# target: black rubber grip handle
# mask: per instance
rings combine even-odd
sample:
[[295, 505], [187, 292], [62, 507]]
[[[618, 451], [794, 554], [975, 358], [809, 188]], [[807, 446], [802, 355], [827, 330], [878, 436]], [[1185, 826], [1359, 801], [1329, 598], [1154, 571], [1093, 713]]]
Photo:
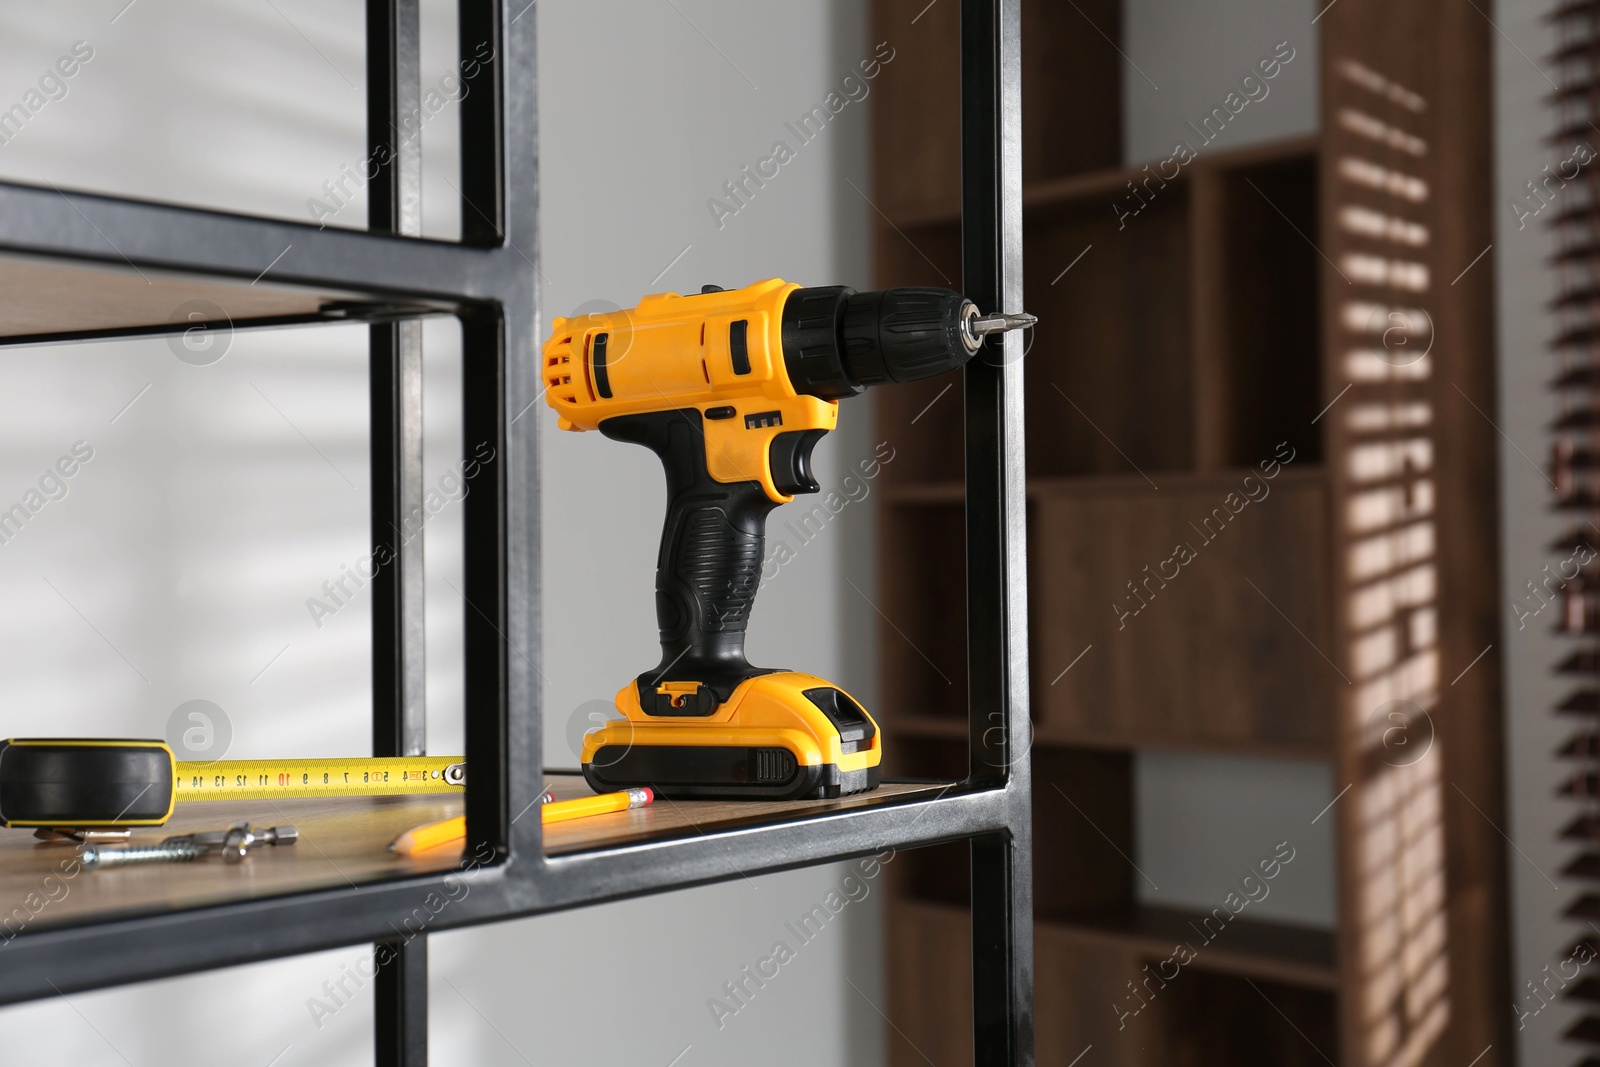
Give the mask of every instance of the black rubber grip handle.
[[[707, 469], [705, 436], [701, 412], [693, 408], [623, 416], [603, 421], [598, 428], [609, 438], [646, 445], [661, 458], [667, 479], [667, 514], [659, 552], [656, 583], [656, 606], [662, 653], [661, 664], [639, 678], [641, 703], [648, 713], [670, 715], [707, 715], [748, 677], [769, 672], [749, 665], [744, 648], [745, 632], [762, 572], [765, 518], [776, 505], [756, 481], [725, 483], [712, 480]], [[686, 702], [682, 707], [669, 707], [653, 692], [660, 683], [679, 680], [699, 682], [716, 692], [717, 701]]]

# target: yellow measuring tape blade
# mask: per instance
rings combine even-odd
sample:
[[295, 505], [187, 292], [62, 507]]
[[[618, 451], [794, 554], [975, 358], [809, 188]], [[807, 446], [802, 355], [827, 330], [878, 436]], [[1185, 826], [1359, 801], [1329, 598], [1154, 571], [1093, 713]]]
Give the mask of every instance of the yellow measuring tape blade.
[[451, 781], [447, 769], [465, 764], [462, 757], [373, 757], [342, 759], [225, 760], [207, 763], [177, 761], [174, 778], [176, 801], [186, 801], [300, 798], [464, 793], [460, 778]]

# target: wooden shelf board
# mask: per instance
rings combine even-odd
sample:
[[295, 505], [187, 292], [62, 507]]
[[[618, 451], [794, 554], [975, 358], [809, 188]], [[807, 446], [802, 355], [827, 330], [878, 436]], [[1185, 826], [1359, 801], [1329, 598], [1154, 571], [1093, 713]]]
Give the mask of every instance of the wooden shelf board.
[[[1137, 165], [1103, 169], [1051, 179], [1026, 182], [1023, 191], [1024, 213], [1116, 197], [1125, 193], [1128, 182], [1138, 182], [1157, 172], [1144, 169], [1162, 160], [1150, 160]], [[1317, 135], [1308, 135], [1216, 152], [1202, 151], [1174, 177], [1166, 179], [1168, 185], [1183, 185], [1197, 168], [1213, 171], [1225, 171], [1289, 161], [1315, 158], [1321, 138]], [[890, 207], [887, 213], [901, 229], [959, 224], [959, 209], [950, 205], [919, 204]]]
[[[1154, 492], [1143, 475], [1130, 471], [1126, 473], [1067, 476], [1029, 477], [1027, 487], [1030, 498], [1041, 496], [1102, 495], [1124, 492], [1147, 494]], [[1262, 477], [1261, 472], [1253, 467], [1224, 467], [1213, 470], [1200, 471], [1191, 469], [1146, 472], [1163, 488], [1187, 491], [1216, 489], [1224, 492], [1238, 488], [1246, 476]], [[1279, 473], [1271, 481], [1272, 485], [1301, 484], [1326, 480], [1326, 468], [1318, 464], [1295, 462], [1281, 467]]]
[[[1103, 495], [1122, 492], [1151, 493], [1150, 482], [1137, 472], [1056, 476], [1030, 476], [1027, 480], [1027, 493], [1030, 500], [1044, 495]], [[889, 504], [922, 505], [962, 504], [965, 499], [965, 483], [957, 481], [917, 481], [884, 486], [884, 498]], [[1147, 472], [1159, 483], [1187, 489], [1219, 488], [1225, 491], [1237, 488], [1244, 477], [1261, 473], [1253, 468], [1226, 467], [1208, 471], [1172, 470]], [[1283, 466], [1273, 484], [1301, 484], [1327, 479], [1327, 470], [1321, 464], [1296, 464]]]
[[[0, 830], [0, 900], [34, 913], [24, 928], [30, 931], [132, 915], [222, 904], [239, 900], [325, 889], [450, 870], [460, 863], [461, 849], [446, 847], [404, 858], [387, 852], [386, 844], [407, 828], [461, 814], [463, 802], [460, 797], [431, 795], [419, 797], [370, 797], [303, 800], [180, 803], [166, 826], [133, 831], [133, 843], [153, 844], [170, 835], [217, 829], [241, 819], [258, 826], [293, 824], [301, 833], [295, 846], [260, 848], [241, 864], [229, 865], [215, 859], [77, 872], [64, 878], [61, 864], [71, 862], [75, 846], [40, 842], [26, 829]], [[829, 801], [657, 801], [649, 807], [555, 824], [546, 829], [546, 854], [563, 855], [650, 840], [697, 835], [749, 825], [796, 819], [812, 814], [938, 792], [941, 784], [896, 782], [867, 793]], [[581, 775], [554, 773], [545, 780], [558, 799], [591, 794]]]
[[1317, 762], [1331, 762], [1336, 754], [1328, 747], [1252, 738], [1228, 737], [1164, 736], [1157, 731], [1144, 730], [1135, 735], [1100, 735], [1044, 727], [1035, 732], [1035, 747], [1083, 748], [1110, 751], [1131, 751], [1152, 750]]
[[[947, 782], [888, 780], [875, 790], [831, 800], [803, 801], [675, 801], [660, 799], [646, 808], [552, 825], [546, 831], [545, 843], [547, 855], [562, 855], [596, 850], [612, 846], [678, 837], [701, 836], [712, 830], [725, 831], [748, 825], [788, 821], [823, 812], [871, 806], [889, 799], [901, 800], [920, 795], [927, 799], [949, 788]], [[546, 783], [559, 799], [593, 793], [579, 774], [548, 774]]]
[[1151, 906], [1139, 906], [1110, 913], [1036, 920], [1041, 934], [1081, 942], [1123, 945], [1162, 961], [1172, 957], [1178, 945], [1187, 945], [1195, 954], [1191, 962], [1184, 967], [1246, 976], [1308, 988], [1336, 991], [1340, 983], [1334, 930], [1237, 916], [1219, 929], [1217, 919], [1212, 919], [1213, 940], [1207, 942], [1201, 923], [1207, 913]]
[[[19, 339], [122, 330], [145, 330], [203, 322], [239, 326], [255, 321], [315, 318], [328, 303], [362, 301], [358, 293], [286, 287], [263, 279], [256, 283], [125, 268], [111, 268], [62, 260], [7, 254], [0, 259], [0, 339], [8, 343]], [[207, 307], [220, 309], [221, 316], [207, 311]], [[190, 309], [198, 316], [190, 320]]]
[[459, 814], [463, 804], [456, 796], [420, 796], [179, 803], [166, 826], [133, 831], [132, 844], [155, 844], [166, 836], [218, 829], [240, 819], [259, 827], [293, 824], [301, 833], [294, 846], [261, 848], [237, 866], [214, 858], [186, 863], [162, 863], [92, 871], [73, 867], [75, 845], [38, 842], [27, 829], [0, 830], [0, 898], [16, 909], [31, 894], [61, 896], [36, 910], [27, 931], [136, 914], [214, 905], [239, 900], [329, 888], [450, 869], [458, 857], [447, 850], [404, 860], [386, 852], [387, 843], [407, 828]]
[[[1027, 184], [1024, 189], [1023, 204], [1025, 213], [1047, 208], [1075, 205], [1087, 201], [1108, 203], [1128, 194], [1127, 186], [1130, 181], [1136, 183], [1151, 176], [1141, 167], [1121, 167]], [[1180, 170], [1178, 176], [1167, 180], [1168, 185], [1182, 186], [1188, 177], [1186, 168]]]
[[[1166, 736], [1146, 730], [1136, 734], [1114, 735], [1036, 727], [1034, 742], [1035, 748], [1082, 749], [1115, 752], [1155, 750], [1320, 762], [1332, 761], [1334, 753], [1325, 747], [1247, 738], [1219, 737]], [[965, 719], [931, 716], [896, 716], [892, 712], [878, 716], [888, 736], [917, 739], [965, 741], [970, 730]]]
[[1250, 145], [1215, 153], [1202, 152], [1190, 165], [1219, 170], [1227, 170], [1299, 160], [1313, 160], [1320, 149], [1321, 137], [1317, 133]]
[[[1066, 917], [1035, 916], [1037, 951], [1043, 955], [1051, 945], [1104, 946], [1128, 950], [1157, 962], [1173, 958], [1177, 946], [1186, 945], [1193, 951], [1193, 959], [1181, 968], [1238, 975], [1300, 987], [1337, 992], [1339, 981], [1335, 932], [1330, 929], [1247, 918], [1247, 912], [1223, 925], [1212, 919], [1213, 941], [1198, 930], [1206, 913], [1152, 906], [1138, 906], [1115, 911]], [[970, 920], [968, 907], [909, 895], [898, 898], [890, 907], [965, 926]]]

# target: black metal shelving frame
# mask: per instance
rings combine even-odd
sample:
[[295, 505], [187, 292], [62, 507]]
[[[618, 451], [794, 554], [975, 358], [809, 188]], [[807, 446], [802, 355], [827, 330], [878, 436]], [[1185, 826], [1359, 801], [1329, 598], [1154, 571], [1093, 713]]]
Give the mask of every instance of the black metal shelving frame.
[[[494, 859], [463, 875], [448, 872], [23, 933], [6, 943], [0, 977], [3, 1004], [385, 939], [395, 952], [377, 982], [377, 1062], [419, 1066], [427, 1057], [426, 937], [398, 943], [394, 933], [429, 893], [456, 889], [429, 931], [487, 923], [905, 848], [968, 840], [972, 851], [975, 1062], [985, 1065], [1032, 1063], [1032, 869], [1020, 335], [995, 337], [965, 372], [970, 776], [925, 795], [547, 857], [539, 819], [515, 819], [542, 791], [538, 481], [535, 407], [538, 403], [536, 18], [518, 3], [460, 0], [460, 56], [482, 64], [472, 92], [461, 99], [461, 241], [420, 238], [417, 146], [394, 135], [419, 96], [417, 0], [367, 0], [368, 140], [376, 162], [366, 233], [0, 182], [0, 262], [45, 263], [95, 279], [183, 277], [242, 289], [266, 275], [281, 290], [327, 295], [308, 310], [208, 323], [235, 329], [305, 322], [369, 322], [373, 543], [382, 545], [422, 497], [420, 315], [453, 314], [462, 326], [464, 441], [496, 449], [465, 501], [466, 736], [468, 852]], [[1020, 0], [962, 0], [963, 267], [965, 292], [984, 309], [1021, 310]], [[373, 751], [389, 755], [423, 751], [421, 539], [379, 572], [373, 615]], [[151, 309], [112, 326], [64, 324], [0, 343], [75, 340], [193, 329]]]

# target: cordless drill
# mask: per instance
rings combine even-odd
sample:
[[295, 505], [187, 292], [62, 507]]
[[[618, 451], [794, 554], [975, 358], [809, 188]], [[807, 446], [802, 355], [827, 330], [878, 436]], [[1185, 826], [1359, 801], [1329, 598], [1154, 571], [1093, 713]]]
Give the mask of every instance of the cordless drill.
[[622, 716], [585, 735], [582, 772], [596, 791], [648, 786], [672, 798], [831, 798], [877, 787], [884, 739], [874, 719], [846, 691], [812, 674], [751, 666], [744, 653], [745, 631], [762, 570], [765, 518], [774, 507], [820, 488], [811, 471], [812, 448], [836, 424], [838, 401], [876, 385], [924, 379], [962, 367], [980, 348], [986, 335], [1032, 323], [1028, 315], [983, 316], [958, 293], [929, 287], [860, 292], [841, 286], [806, 288], [772, 278], [735, 291], [708, 285], [697, 295], [647, 295], [634, 310], [556, 318], [542, 356], [546, 397], [564, 430], [597, 430], [610, 439], [646, 445], [660, 457], [666, 473], [669, 503], [657, 563], [656, 606], [662, 662], [619, 690], [615, 705]]

